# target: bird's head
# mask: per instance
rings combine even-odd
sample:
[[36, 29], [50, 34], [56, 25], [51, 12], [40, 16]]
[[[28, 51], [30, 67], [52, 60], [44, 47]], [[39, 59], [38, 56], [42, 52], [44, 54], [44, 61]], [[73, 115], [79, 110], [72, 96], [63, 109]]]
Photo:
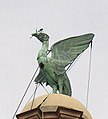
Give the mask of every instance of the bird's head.
[[32, 33], [31, 36], [32, 34], [31, 38], [34, 36], [39, 40], [42, 42], [44, 41], [48, 41], [49, 40], [49, 36], [45, 33], [41, 32], [43, 31], [43, 28], [38, 30], [36, 28], [36, 33]]

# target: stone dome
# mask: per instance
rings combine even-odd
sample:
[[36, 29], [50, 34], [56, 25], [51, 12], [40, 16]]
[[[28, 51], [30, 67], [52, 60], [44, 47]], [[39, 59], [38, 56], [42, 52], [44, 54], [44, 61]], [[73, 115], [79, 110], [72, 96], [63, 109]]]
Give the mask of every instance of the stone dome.
[[[78, 101], [72, 97], [66, 95], [60, 94], [52, 94], [48, 95], [43, 95], [35, 99], [34, 100], [33, 106], [32, 109], [34, 109], [40, 106], [40, 108], [43, 112], [44, 109], [44, 113], [46, 111], [46, 107], [47, 107], [47, 111], [50, 110], [48, 111], [52, 111], [56, 110], [60, 105], [60, 107], [64, 107], [70, 109], [78, 110], [83, 112], [83, 118], [86, 119], [92, 119], [91, 115], [90, 114], [87, 110], [84, 105], [83, 105]], [[23, 107], [22, 113], [25, 112], [29, 111], [31, 109], [32, 101], [28, 103], [27, 103], [24, 108]]]

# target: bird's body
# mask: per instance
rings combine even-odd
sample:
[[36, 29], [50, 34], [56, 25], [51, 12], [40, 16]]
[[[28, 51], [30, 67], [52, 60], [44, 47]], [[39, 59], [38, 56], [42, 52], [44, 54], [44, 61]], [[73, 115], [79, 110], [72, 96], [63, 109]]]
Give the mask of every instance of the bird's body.
[[49, 36], [47, 34], [39, 32], [39, 33], [37, 32], [31, 35], [34, 36], [38, 38], [42, 43], [42, 47], [39, 52], [38, 55], [37, 59], [39, 64], [40, 68], [39, 74], [37, 76], [35, 80], [36, 83], [46, 83], [46, 85], [50, 85], [53, 89], [53, 93], [57, 93], [58, 90], [59, 92], [60, 93], [65, 94], [71, 96], [72, 93], [71, 88], [70, 82], [65, 70], [65, 67], [71, 63], [75, 62], [74, 61], [78, 56], [80, 54], [85, 50], [87, 49], [94, 36], [94, 34], [86, 34], [81, 36], [73, 37], [60, 41], [54, 44], [51, 48], [51, 57], [49, 57], [47, 56], [48, 52], [49, 42]]
[[[64, 94], [71, 95], [71, 91], [70, 87], [67, 87], [68, 88], [66, 92], [66, 88], [65, 84], [64, 86], [65, 82], [69, 83], [66, 85], [70, 85], [70, 83], [66, 73], [65, 74], [65, 70], [64, 68], [64, 73], [59, 75], [56, 73], [54, 66], [55, 65], [53, 60], [49, 57], [47, 57], [48, 46], [48, 42], [50, 41], [46, 41], [42, 42], [42, 47], [38, 54], [38, 55], [37, 59], [40, 67], [40, 72], [36, 79], [34, 80], [39, 83], [44, 82], [44, 81], [45, 78], [45, 80], [46, 84], [51, 86], [53, 88], [53, 92], [56, 93], [57, 93], [57, 90], [59, 90], [59, 92]], [[40, 79], [40, 75], [41, 75], [44, 74], [44, 78], [44, 79], [41, 80]], [[64, 77], [66, 78], [63, 78]]]

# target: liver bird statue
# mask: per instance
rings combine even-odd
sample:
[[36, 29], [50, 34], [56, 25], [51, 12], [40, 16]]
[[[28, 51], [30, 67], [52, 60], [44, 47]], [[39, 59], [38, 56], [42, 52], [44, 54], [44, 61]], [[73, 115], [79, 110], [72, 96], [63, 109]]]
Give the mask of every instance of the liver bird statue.
[[[40, 69], [39, 73], [35, 79], [35, 82], [38, 83], [42, 84], [45, 83], [51, 87], [52, 87], [53, 91], [53, 93], [57, 93], [58, 92], [61, 94], [63, 94], [71, 96], [72, 94], [72, 92], [70, 82], [68, 77], [66, 73], [66, 67], [73, 63], [78, 56], [82, 53], [88, 48], [90, 43], [91, 43], [94, 36], [95, 35], [91, 33], [78, 36], [72, 37], [67, 38], [58, 42], [53, 45], [52, 46], [50, 50], [49, 49], [48, 51], [49, 43], [49, 35], [43, 32], [43, 29], [39, 29], [41, 30], [35, 31], [37, 32], [30, 35], [37, 37], [36, 38], [42, 43], [42, 47], [39, 52], [37, 58], [39, 65]], [[49, 58], [48, 56], [48, 52], [50, 51], [51, 54]]]

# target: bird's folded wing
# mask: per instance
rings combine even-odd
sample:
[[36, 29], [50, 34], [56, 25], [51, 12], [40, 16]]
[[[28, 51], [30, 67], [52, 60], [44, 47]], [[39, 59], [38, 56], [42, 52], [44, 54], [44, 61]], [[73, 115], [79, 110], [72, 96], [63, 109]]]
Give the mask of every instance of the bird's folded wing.
[[45, 75], [44, 71], [40, 69], [39, 73], [35, 79], [34, 81], [37, 83], [46, 83], [47, 81], [46, 75]]

